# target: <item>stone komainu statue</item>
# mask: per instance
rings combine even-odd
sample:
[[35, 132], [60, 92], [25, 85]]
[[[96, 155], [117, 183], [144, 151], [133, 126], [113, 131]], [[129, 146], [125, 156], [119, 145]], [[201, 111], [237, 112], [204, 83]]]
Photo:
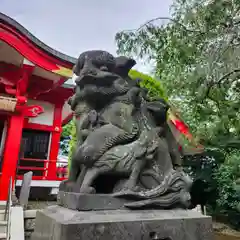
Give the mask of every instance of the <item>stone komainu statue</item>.
[[197, 204], [198, 200], [194, 190], [196, 185], [201, 192], [200, 183], [194, 183], [181, 169], [181, 160], [175, 140], [167, 123], [167, 113], [169, 106], [163, 99], [152, 100], [148, 98], [146, 89], [141, 88], [138, 81], [134, 81], [128, 77], [129, 70], [135, 65], [135, 61], [125, 57], [113, 57], [110, 53], [103, 51], [87, 51], [80, 55], [73, 71], [77, 75], [75, 95], [70, 99], [69, 103], [75, 114], [75, 119], [77, 134], [77, 144], [72, 158], [69, 179], [61, 183], [60, 190], [94, 194], [101, 193], [107, 193], [117, 197], [132, 199], [132, 203], [127, 202], [125, 206], [132, 209], [137, 208], [153, 207], [168, 208], [179, 207], [190, 208]]

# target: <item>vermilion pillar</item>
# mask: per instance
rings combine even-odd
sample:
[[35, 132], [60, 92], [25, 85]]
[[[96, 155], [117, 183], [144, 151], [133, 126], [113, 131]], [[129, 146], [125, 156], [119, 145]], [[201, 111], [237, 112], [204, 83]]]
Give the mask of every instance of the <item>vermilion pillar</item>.
[[24, 116], [20, 114], [18, 115], [13, 115], [9, 118], [7, 136], [5, 144], [4, 156], [2, 170], [1, 184], [0, 195], [0, 200], [7, 200], [8, 194], [8, 190], [10, 178], [12, 177], [12, 180], [15, 181], [16, 171], [19, 155], [20, 146], [21, 142], [23, 125], [24, 121]]
[[55, 180], [56, 179], [57, 167], [57, 160], [60, 144], [60, 140], [62, 128], [61, 126], [62, 124], [62, 110], [63, 104], [56, 104], [55, 107], [54, 114], [53, 125], [54, 129], [51, 136], [50, 150], [49, 155], [49, 162], [47, 179], [51, 180]]
[[[6, 140], [5, 145], [3, 163], [2, 168], [2, 172], [0, 188], [0, 200], [7, 200], [8, 196], [8, 189], [11, 176], [14, 184], [16, 174], [16, 170], [18, 162], [20, 148], [22, 135], [22, 131], [24, 123], [24, 112], [20, 111], [19, 113], [15, 113], [9, 117], [8, 124], [8, 128]], [[34, 65], [26, 59], [24, 59], [21, 68], [19, 68], [19, 79], [16, 85], [16, 89], [12, 89], [11, 92], [19, 101], [20, 98], [24, 99], [26, 94], [30, 76], [31, 76], [34, 69]]]

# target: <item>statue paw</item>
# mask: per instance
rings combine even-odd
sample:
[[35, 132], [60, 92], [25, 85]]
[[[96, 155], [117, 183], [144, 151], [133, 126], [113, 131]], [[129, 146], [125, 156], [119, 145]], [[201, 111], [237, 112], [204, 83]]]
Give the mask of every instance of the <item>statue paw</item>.
[[59, 191], [72, 192], [75, 184], [75, 182], [67, 180], [65, 180], [61, 182], [59, 186]]

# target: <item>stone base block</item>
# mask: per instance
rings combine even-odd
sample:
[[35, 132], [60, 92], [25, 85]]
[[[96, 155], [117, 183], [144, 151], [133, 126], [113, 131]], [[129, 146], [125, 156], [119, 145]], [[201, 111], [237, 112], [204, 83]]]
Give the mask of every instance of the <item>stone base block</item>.
[[205, 216], [195, 211], [187, 210], [143, 210], [139, 211], [119, 210], [89, 211], [76, 211], [58, 206], [51, 206], [37, 213], [35, 231], [32, 236], [32, 240], [141, 240], [213, 240], [212, 222], [211, 217]]
[[99, 210], [115, 210], [124, 209], [124, 204], [130, 202], [122, 198], [117, 198], [113, 197], [109, 194], [85, 194], [70, 192], [66, 192], [60, 191], [58, 194], [58, 205], [67, 208], [74, 210], [82, 211]]

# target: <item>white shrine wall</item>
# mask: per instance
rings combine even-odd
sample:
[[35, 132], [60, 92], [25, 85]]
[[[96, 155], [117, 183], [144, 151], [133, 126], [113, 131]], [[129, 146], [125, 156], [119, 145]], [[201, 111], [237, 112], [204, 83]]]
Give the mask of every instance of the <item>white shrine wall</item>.
[[48, 102], [33, 100], [28, 100], [27, 105], [38, 105], [44, 108], [44, 112], [38, 115], [37, 117], [33, 118], [29, 118], [29, 123], [33, 123], [38, 124], [51, 126], [53, 125], [54, 113], [54, 104], [52, 104]]
[[67, 101], [66, 101], [64, 105], [63, 104], [62, 113], [62, 121], [68, 117], [71, 113], [72, 111], [70, 107], [70, 106]]

